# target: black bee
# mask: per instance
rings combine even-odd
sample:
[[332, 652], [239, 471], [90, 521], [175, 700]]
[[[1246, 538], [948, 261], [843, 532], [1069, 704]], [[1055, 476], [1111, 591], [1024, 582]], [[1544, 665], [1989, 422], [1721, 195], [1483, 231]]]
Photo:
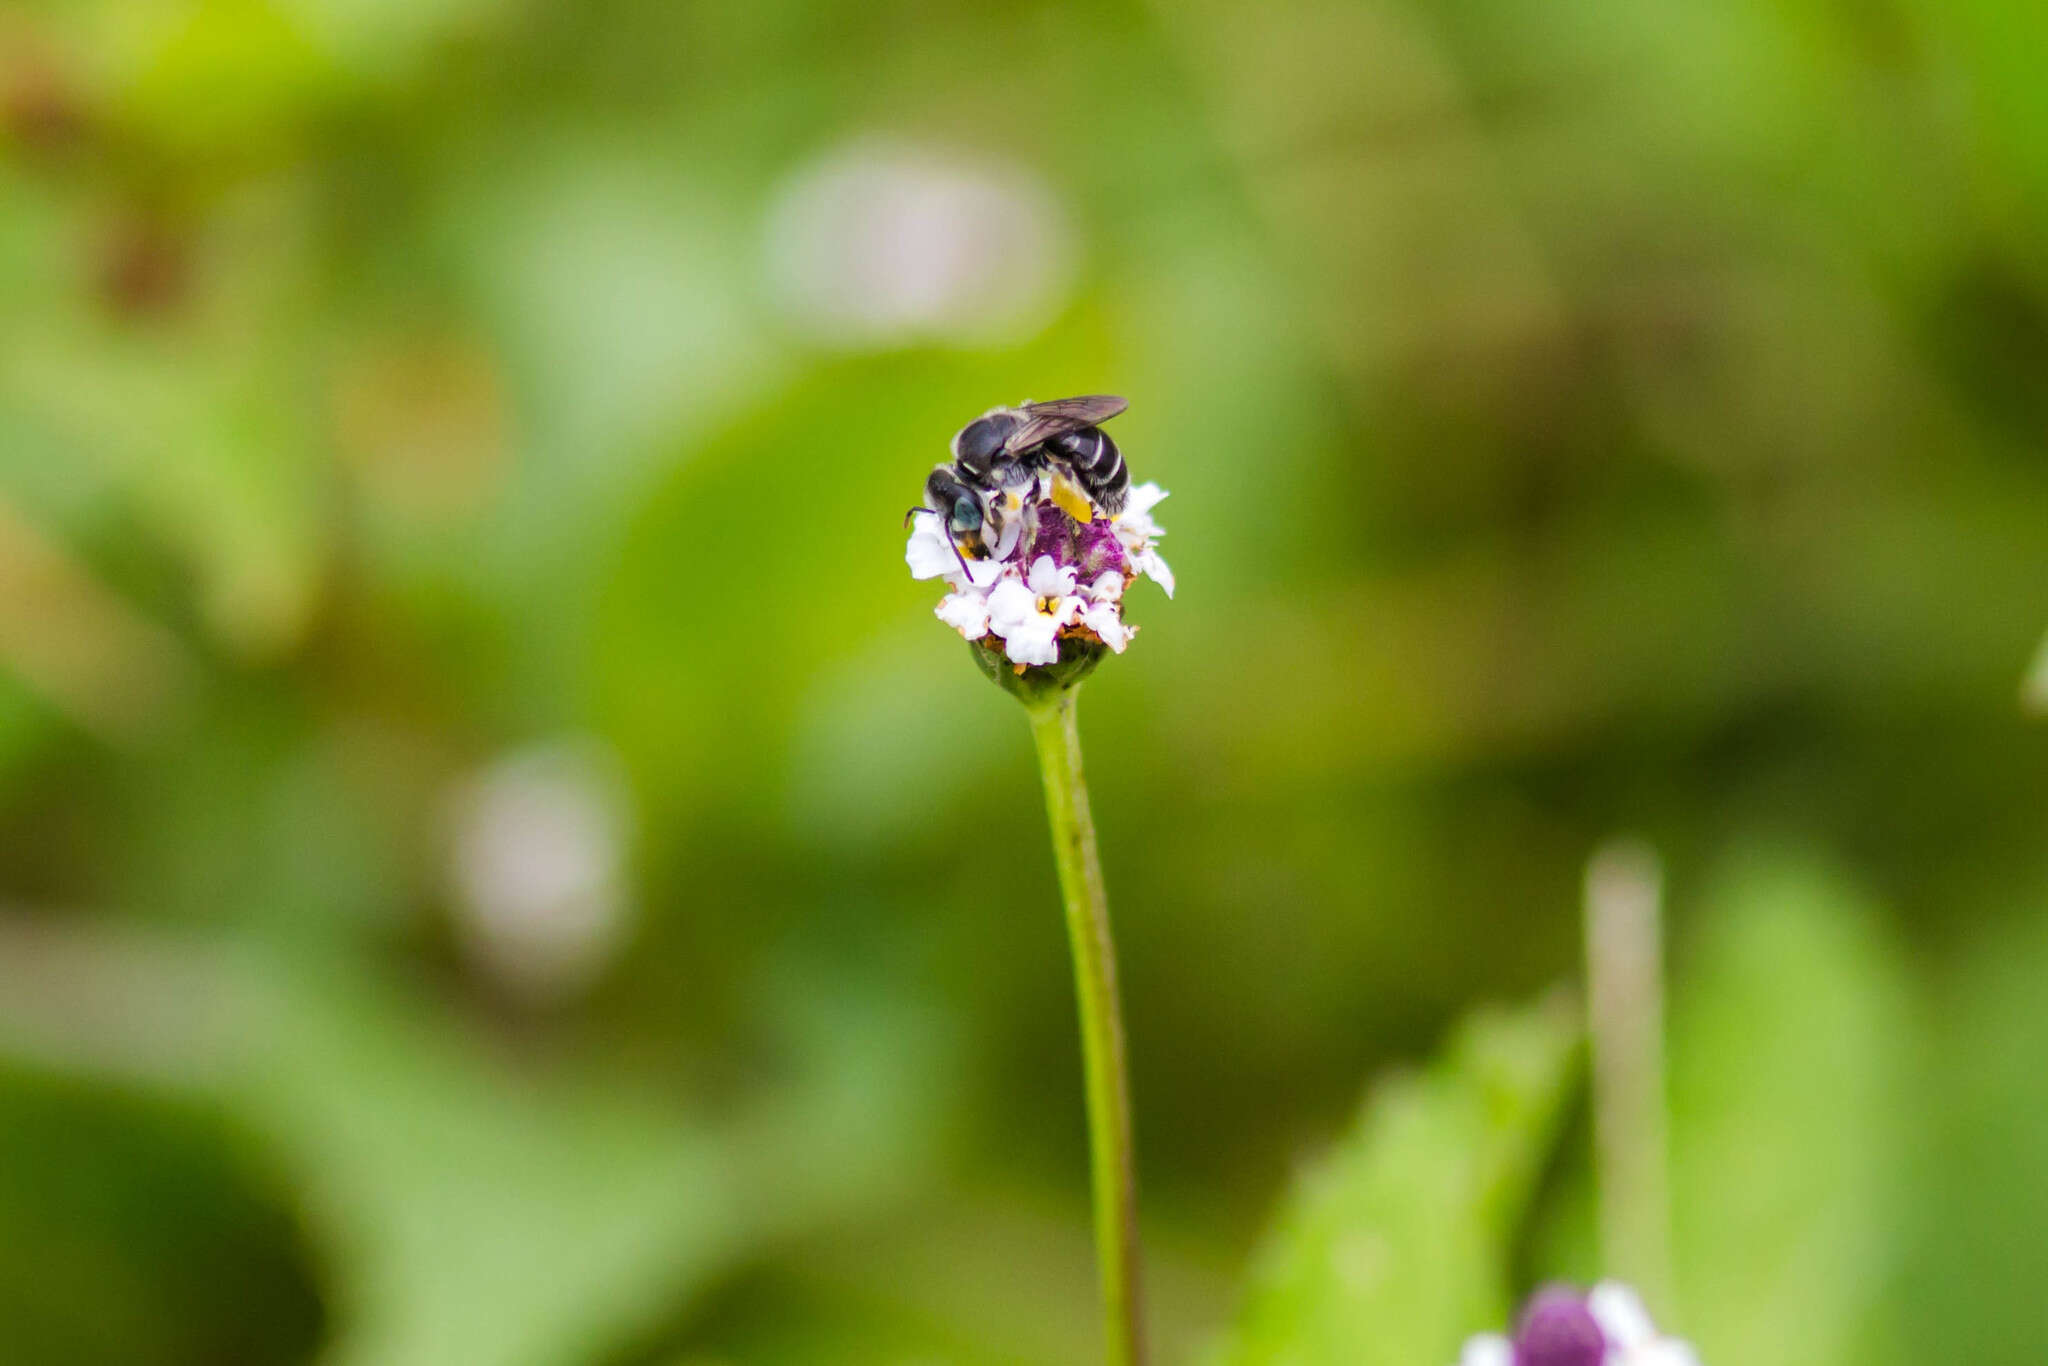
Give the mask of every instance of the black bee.
[[1014, 487], [1051, 466], [1066, 470], [1093, 504], [1113, 517], [1122, 511], [1130, 485], [1129, 473], [1117, 446], [1098, 426], [1126, 410], [1128, 402], [1117, 396], [1095, 395], [994, 409], [963, 428], [953, 439], [952, 449], [958, 474], [966, 482], [990, 491]]
[[[993, 409], [963, 428], [952, 440], [953, 463], [936, 466], [927, 481], [925, 510], [944, 518], [957, 548], [964, 542], [983, 554], [1005, 554], [1027, 491], [1042, 476], [1051, 476], [1050, 496], [1079, 521], [1090, 521], [1097, 509], [1113, 518], [1124, 509], [1130, 485], [1129, 471], [1115, 442], [1098, 426], [1121, 413], [1129, 406], [1120, 396], [1093, 395]], [[1069, 479], [1079, 496], [1067, 496], [1060, 477]]]

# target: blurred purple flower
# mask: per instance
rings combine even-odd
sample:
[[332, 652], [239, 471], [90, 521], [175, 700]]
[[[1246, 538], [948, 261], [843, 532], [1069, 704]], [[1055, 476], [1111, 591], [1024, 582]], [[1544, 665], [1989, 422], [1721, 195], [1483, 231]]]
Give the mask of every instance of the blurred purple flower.
[[1636, 1292], [1616, 1282], [1602, 1282], [1585, 1295], [1567, 1286], [1546, 1287], [1528, 1301], [1513, 1337], [1491, 1334], [1471, 1338], [1463, 1349], [1458, 1366], [1699, 1366], [1697, 1355], [1689, 1344], [1659, 1335]]

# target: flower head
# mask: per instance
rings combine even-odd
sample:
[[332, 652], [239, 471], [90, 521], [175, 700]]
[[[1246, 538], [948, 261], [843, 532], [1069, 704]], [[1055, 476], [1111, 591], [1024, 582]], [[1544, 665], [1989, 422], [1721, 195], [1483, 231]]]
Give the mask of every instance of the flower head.
[[1021, 679], [1033, 668], [1062, 674], [1061, 687], [1076, 681], [1107, 652], [1122, 653], [1137, 631], [1122, 616], [1123, 593], [1136, 578], [1150, 577], [1172, 597], [1174, 577], [1155, 547], [1163, 532], [1149, 514], [1167, 494], [1150, 482], [1131, 488], [1122, 512], [1114, 517], [1080, 503], [1089, 519], [1077, 521], [1074, 490], [1056, 487], [1057, 473], [1036, 476], [1022, 489], [995, 495], [999, 533], [955, 536], [944, 509], [917, 509], [904, 557], [914, 579], [942, 578], [950, 590], [934, 613], [976, 648], [992, 678], [1004, 670]]
[[1639, 1297], [1628, 1286], [1604, 1281], [1585, 1295], [1567, 1286], [1545, 1287], [1529, 1299], [1513, 1337], [1490, 1334], [1471, 1338], [1464, 1347], [1458, 1366], [1700, 1366], [1690, 1344], [1658, 1335]]

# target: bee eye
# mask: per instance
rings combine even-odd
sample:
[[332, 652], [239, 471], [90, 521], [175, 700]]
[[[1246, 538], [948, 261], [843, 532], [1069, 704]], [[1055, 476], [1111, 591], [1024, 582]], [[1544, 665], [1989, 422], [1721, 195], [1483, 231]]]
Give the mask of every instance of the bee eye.
[[961, 496], [954, 500], [951, 520], [954, 527], [960, 530], [970, 530], [978, 526], [982, 520], [978, 504], [971, 497]]

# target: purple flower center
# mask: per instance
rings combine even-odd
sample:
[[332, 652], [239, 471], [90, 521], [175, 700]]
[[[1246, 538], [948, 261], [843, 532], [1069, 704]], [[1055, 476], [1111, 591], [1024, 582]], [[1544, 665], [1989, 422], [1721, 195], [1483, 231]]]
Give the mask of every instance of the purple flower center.
[[1028, 566], [1041, 556], [1050, 556], [1059, 568], [1075, 568], [1080, 584], [1093, 583], [1101, 574], [1112, 570], [1129, 577], [1128, 559], [1110, 518], [1098, 515], [1088, 524], [1080, 524], [1050, 500], [1037, 503], [1035, 529], [1012, 556], [1021, 565]]
[[1580, 1295], [1569, 1288], [1555, 1287], [1540, 1291], [1529, 1301], [1514, 1340], [1514, 1366], [1602, 1366], [1606, 1355], [1606, 1338]]

